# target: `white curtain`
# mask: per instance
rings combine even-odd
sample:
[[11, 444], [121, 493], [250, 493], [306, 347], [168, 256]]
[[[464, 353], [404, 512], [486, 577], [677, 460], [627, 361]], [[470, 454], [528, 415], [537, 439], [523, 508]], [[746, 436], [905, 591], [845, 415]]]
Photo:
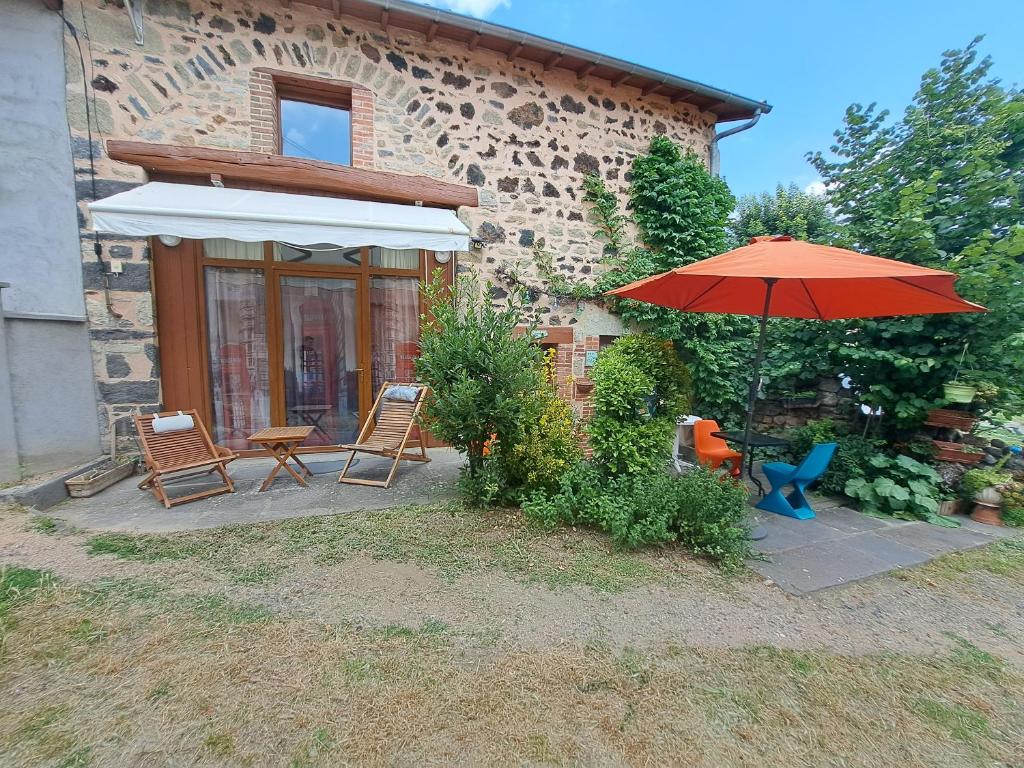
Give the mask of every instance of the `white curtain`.
[[221, 238], [204, 240], [203, 245], [206, 258], [217, 259], [254, 260], [262, 260], [264, 256], [262, 242], [245, 242]]
[[376, 267], [402, 269], [419, 269], [419, 251], [415, 249], [404, 249], [400, 250], [382, 247], [373, 247], [371, 251], [371, 265]]

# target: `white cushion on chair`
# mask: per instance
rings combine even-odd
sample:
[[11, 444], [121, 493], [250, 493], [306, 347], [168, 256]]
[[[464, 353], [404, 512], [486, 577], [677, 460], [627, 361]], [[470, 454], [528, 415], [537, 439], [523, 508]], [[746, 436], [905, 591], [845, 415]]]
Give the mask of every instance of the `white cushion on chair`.
[[175, 415], [163, 417], [155, 416], [152, 421], [153, 431], [158, 434], [176, 431], [182, 431], [192, 429], [195, 427], [194, 421], [191, 415], [184, 414], [181, 410]]
[[384, 392], [384, 399], [411, 402], [416, 402], [418, 396], [421, 388], [409, 386], [391, 386]]

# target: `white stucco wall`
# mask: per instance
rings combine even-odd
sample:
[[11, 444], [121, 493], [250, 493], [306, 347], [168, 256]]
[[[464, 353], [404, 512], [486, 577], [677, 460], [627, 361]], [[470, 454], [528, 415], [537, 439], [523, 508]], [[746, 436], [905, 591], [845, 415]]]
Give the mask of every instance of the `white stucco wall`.
[[0, 293], [0, 309], [6, 317], [0, 325], [0, 381], [0, 435], [0, 483], [66, 466], [97, 455], [99, 448], [95, 393], [85, 309], [72, 154], [65, 107], [64, 49], [60, 17], [43, 7], [41, 0], [2, 0], [0, 23], [3, 39], [0, 45], [0, 282], [11, 284]]

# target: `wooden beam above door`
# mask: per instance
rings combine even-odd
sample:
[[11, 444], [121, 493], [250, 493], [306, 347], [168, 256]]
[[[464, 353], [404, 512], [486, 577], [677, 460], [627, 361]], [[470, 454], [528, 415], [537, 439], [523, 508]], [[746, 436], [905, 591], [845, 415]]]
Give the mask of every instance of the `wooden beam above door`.
[[329, 195], [353, 199], [408, 204], [419, 202], [426, 206], [455, 209], [461, 206], [475, 206], [479, 205], [477, 188], [443, 181], [424, 176], [416, 176], [364, 169], [305, 159], [260, 153], [115, 140], [107, 140], [107, 153], [112, 159], [140, 166], [150, 173], [160, 175], [165, 181], [169, 177], [181, 177], [193, 183], [195, 178], [219, 174], [225, 186], [245, 188], [270, 188], [274, 191], [318, 192]]

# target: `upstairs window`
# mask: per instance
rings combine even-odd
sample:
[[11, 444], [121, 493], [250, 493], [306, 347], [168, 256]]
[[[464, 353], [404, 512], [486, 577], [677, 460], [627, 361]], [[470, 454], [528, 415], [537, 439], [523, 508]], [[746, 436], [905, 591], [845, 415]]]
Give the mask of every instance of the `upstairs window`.
[[351, 89], [315, 81], [274, 77], [278, 102], [280, 151], [283, 155], [317, 160], [342, 165], [352, 165]]

